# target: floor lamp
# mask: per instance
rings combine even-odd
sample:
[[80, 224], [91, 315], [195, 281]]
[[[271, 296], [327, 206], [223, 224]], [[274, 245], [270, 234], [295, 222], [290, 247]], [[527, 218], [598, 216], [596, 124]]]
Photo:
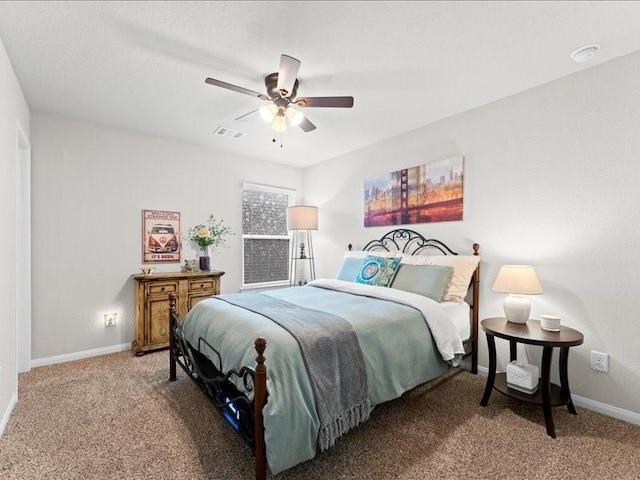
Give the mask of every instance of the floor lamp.
[[[295, 284], [298, 261], [309, 262], [310, 280], [315, 280], [315, 267], [311, 231], [318, 230], [318, 209], [314, 206], [299, 205], [287, 207], [287, 229], [293, 232], [293, 246], [291, 250], [290, 277], [290, 286]], [[303, 240], [299, 241], [302, 234]]]

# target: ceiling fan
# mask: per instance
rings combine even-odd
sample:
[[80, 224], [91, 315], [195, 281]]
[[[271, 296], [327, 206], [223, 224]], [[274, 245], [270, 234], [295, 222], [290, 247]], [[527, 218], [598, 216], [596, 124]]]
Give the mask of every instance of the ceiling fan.
[[265, 77], [266, 95], [261, 93], [212, 78], [208, 78], [204, 81], [209, 84], [261, 99], [270, 103], [237, 118], [236, 121], [247, 121], [257, 113], [266, 121], [271, 123], [273, 129], [278, 132], [286, 131], [287, 120], [293, 126], [298, 126], [305, 132], [309, 132], [317, 128], [300, 110], [293, 107], [299, 107], [303, 108], [316, 107], [351, 108], [355, 102], [352, 96], [317, 97], [296, 97], [299, 83], [297, 77], [301, 62], [293, 57], [283, 54], [280, 60], [280, 66], [278, 72], [272, 73]]

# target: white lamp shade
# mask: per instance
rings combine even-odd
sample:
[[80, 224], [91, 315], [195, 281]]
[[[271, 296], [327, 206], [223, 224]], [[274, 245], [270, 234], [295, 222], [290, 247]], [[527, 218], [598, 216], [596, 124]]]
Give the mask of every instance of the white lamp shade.
[[285, 117], [283, 113], [278, 112], [274, 117], [271, 125], [273, 129], [277, 132], [283, 132], [287, 130], [286, 124]]
[[308, 206], [300, 205], [298, 206], [290, 206], [287, 210], [287, 230], [318, 230], [318, 208], [314, 206]]
[[503, 265], [500, 270], [492, 288], [494, 291], [513, 294], [527, 295], [538, 294], [542, 294], [543, 290], [533, 267], [528, 265]]
[[286, 116], [292, 126], [296, 126], [300, 125], [300, 124], [304, 118], [304, 114], [303, 113], [296, 110], [292, 107], [288, 107], [286, 111]]
[[273, 121], [274, 117], [277, 112], [277, 107], [273, 104], [269, 105], [265, 105], [259, 108], [259, 113], [262, 119], [267, 122], [270, 123]]

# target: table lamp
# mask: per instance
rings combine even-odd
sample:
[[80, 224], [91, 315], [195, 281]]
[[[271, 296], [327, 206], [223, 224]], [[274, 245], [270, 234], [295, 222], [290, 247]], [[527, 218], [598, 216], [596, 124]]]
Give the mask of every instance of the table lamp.
[[492, 288], [495, 291], [509, 294], [504, 301], [504, 309], [505, 315], [508, 321], [514, 323], [525, 323], [529, 318], [531, 307], [529, 299], [523, 295], [543, 294], [543, 290], [533, 267], [528, 265], [503, 265], [500, 270]]

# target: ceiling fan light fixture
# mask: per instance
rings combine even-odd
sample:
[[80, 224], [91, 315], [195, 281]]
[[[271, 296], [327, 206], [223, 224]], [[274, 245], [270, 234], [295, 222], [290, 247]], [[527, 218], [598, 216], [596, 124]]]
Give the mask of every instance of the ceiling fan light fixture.
[[269, 105], [266, 105], [259, 108], [259, 113], [262, 119], [266, 122], [270, 123], [275, 120], [274, 119], [275, 116], [278, 111], [277, 107], [273, 104]]
[[277, 132], [282, 132], [286, 131], [286, 125], [285, 118], [284, 114], [279, 112], [278, 114], [274, 116], [272, 123], [272, 128]]
[[278, 71], [268, 74], [264, 79], [267, 94], [262, 93], [213, 78], [206, 78], [205, 83], [249, 96], [270, 103], [234, 119], [240, 122], [244, 122], [256, 117], [256, 111], [264, 121], [270, 124], [272, 129], [279, 133], [286, 131], [288, 122], [291, 126], [298, 126], [305, 134], [317, 128], [298, 108], [320, 107], [325, 108], [353, 108], [354, 98], [350, 96], [297, 97], [299, 82], [297, 77], [301, 61], [288, 55], [282, 54]]
[[300, 124], [304, 119], [304, 114], [290, 106], [289, 106], [286, 111], [286, 116], [292, 126], [299, 126]]

